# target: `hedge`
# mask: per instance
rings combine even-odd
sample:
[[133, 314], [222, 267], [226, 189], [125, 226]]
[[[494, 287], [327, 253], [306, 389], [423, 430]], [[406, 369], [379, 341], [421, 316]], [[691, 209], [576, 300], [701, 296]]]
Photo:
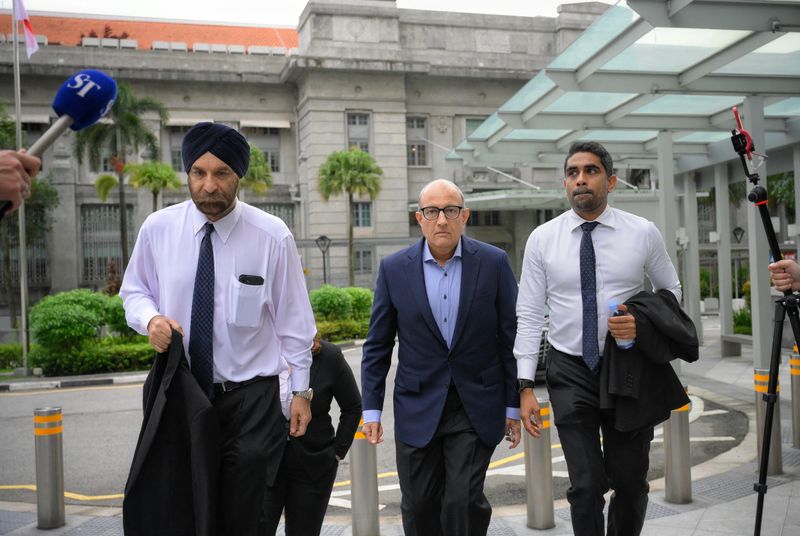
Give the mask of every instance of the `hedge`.
[[31, 366], [42, 368], [45, 376], [75, 375], [109, 372], [144, 370], [150, 368], [156, 353], [148, 343], [137, 339], [133, 342], [121, 342], [117, 339], [108, 337], [99, 343], [86, 343], [80, 347], [67, 350], [56, 350], [39, 346], [32, 349], [30, 353]]
[[5, 343], [0, 345], [0, 368], [5, 369], [18, 367], [22, 365], [22, 345], [19, 343]]
[[355, 339], [362, 339], [366, 337], [369, 326], [369, 319], [361, 320], [346, 319], [337, 321], [317, 321], [317, 330], [321, 339], [333, 342]]

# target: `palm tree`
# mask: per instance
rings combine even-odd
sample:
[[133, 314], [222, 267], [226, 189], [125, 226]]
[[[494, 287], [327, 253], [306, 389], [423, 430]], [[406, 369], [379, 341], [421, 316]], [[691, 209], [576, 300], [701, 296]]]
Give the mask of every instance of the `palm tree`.
[[158, 196], [161, 191], [165, 189], [179, 189], [182, 185], [181, 181], [174, 170], [173, 167], [164, 163], [155, 161], [138, 164], [127, 164], [123, 172], [130, 175], [130, 184], [136, 188], [147, 188], [153, 193], [153, 213], [158, 209]]
[[137, 98], [130, 85], [121, 82], [118, 86], [118, 95], [107, 117], [111, 122], [99, 122], [77, 133], [73, 151], [80, 165], [88, 154], [89, 166], [94, 172], [99, 168], [103, 151], [107, 150], [113, 155], [112, 160], [118, 178], [120, 217], [120, 238], [123, 273], [128, 261], [127, 218], [124, 187], [125, 152], [127, 148], [133, 148], [133, 154], [138, 153], [139, 147], [144, 146], [152, 156], [158, 154], [158, 137], [144, 123], [142, 115], [149, 112], [155, 112], [163, 124], [168, 118], [168, 112], [161, 103], [150, 97]]
[[349, 285], [354, 286], [354, 263], [352, 214], [354, 194], [368, 195], [373, 201], [381, 189], [381, 178], [383, 171], [375, 162], [371, 155], [354, 146], [348, 150], [335, 152], [329, 155], [325, 163], [320, 167], [318, 177], [318, 188], [324, 200], [328, 201], [332, 195], [346, 194], [348, 203], [347, 212], [349, 275]]
[[272, 177], [270, 164], [265, 155], [260, 149], [250, 143], [250, 160], [248, 170], [244, 177], [240, 178], [240, 187], [260, 194], [266, 193], [272, 185]]

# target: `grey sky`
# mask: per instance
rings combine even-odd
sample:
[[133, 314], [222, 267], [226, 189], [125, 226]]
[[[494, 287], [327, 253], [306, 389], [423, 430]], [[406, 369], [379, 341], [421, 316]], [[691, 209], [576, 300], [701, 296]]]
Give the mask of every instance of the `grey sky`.
[[[307, 0], [227, 0], [219, 2], [188, 0], [23, 0], [28, 12], [40, 11], [108, 15], [217, 22], [227, 22], [262, 25], [295, 26]], [[572, 0], [397, 0], [398, 7], [412, 9], [534, 16], [556, 16], [556, 5], [575, 2]], [[0, 0], [0, 7], [11, 9], [12, 0]], [[614, 0], [602, 0], [613, 4]]]

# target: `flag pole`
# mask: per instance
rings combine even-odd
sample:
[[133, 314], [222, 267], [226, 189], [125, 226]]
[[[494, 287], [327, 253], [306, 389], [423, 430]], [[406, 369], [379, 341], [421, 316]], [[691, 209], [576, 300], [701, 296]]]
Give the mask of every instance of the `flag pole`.
[[[25, 221], [25, 204], [23, 201], [18, 210], [18, 250], [20, 293], [20, 309], [21, 329], [19, 337], [22, 348], [23, 361], [22, 366], [24, 375], [29, 375], [28, 360], [28, 340], [27, 317], [28, 291], [26, 234]], [[22, 149], [21, 106], [21, 92], [19, 52], [18, 11], [17, 0], [12, 0], [12, 23], [13, 57], [14, 89], [16, 146], [17, 150]]]

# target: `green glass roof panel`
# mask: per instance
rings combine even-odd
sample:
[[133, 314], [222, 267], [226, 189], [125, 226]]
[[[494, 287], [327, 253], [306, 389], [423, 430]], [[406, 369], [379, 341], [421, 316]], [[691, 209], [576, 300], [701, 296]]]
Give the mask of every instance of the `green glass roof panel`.
[[691, 95], [664, 95], [656, 100], [644, 105], [632, 112], [637, 115], [695, 115], [708, 116], [741, 103], [745, 97], [732, 96]]
[[670, 28], [660, 27], [653, 29], [617, 56], [602, 66], [601, 71], [643, 72], [679, 73], [740, 40], [751, 33], [747, 31], [682, 28]]
[[468, 136], [467, 140], [478, 141], [485, 141], [506, 125], [506, 123], [495, 113], [488, 117], [473, 133]]
[[446, 155], [445, 160], [450, 161], [463, 161], [463, 158], [454, 151], [451, 151]]
[[653, 131], [641, 130], [595, 130], [588, 133], [579, 139], [602, 142], [643, 142], [648, 141], [657, 136], [658, 132], [654, 130]]
[[800, 76], [800, 33], [787, 33], [787, 34], [734, 61], [716, 70], [714, 74], [739, 75], [794, 76]]
[[499, 112], [504, 113], [521, 113], [545, 95], [557, 85], [545, 75], [544, 71], [541, 71], [528, 82], [510, 99], [499, 108]]
[[727, 131], [697, 131], [699, 132], [694, 132], [681, 137], [675, 138], [674, 141], [678, 143], [694, 143], [703, 144], [714, 143], [731, 137], [731, 133]]
[[465, 140], [463, 140], [463, 141], [459, 143], [457, 147], [454, 149], [457, 151], [467, 151], [472, 150], [474, 149], [472, 145], [470, 144]]
[[627, 101], [636, 96], [636, 94], [626, 93], [582, 92], [568, 92], [562, 96], [543, 111], [553, 113], [584, 113], [603, 114], [617, 107]]
[[764, 111], [765, 116], [777, 117], [800, 116], [800, 97], [791, 97], [775, 103], [765, 106]]
[[563, 52], [550, 63], [547, 68], [555, 69], [572, 70], [576, 69], [598, 52], [602, 48], [610, 43], [626, 30], [630, 25], [639, 19], [639, 15], [634, 11], [626, 6], [616, 5], [607, 9], [604, 14], [591, 25]]
[[504, 141], [533, 141], [531, 142], [542, 141], [549, 142], [557, 140], [565, 136], [572, 131], [568, 129], [516, 129], [503, 138]]

